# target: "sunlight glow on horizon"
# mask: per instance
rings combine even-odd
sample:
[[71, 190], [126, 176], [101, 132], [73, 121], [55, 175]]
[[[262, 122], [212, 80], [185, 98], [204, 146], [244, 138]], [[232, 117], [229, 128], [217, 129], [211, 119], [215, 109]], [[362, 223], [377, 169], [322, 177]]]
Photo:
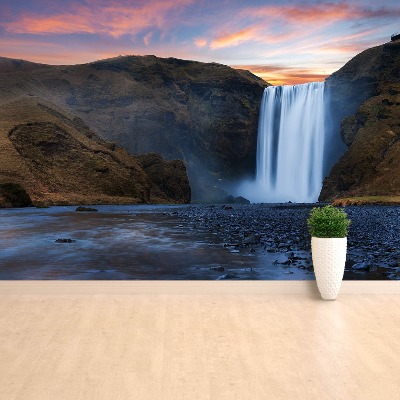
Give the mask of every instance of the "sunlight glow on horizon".
[[50, 64], [79, 64], [122, 55], [144, 55], [153, 54], [160, 57], [173, 57], [206, 62], [217, 62], [237, 68], [247, 69], [272, 84], [294, 84], [323, 80], [362, 50], [390, 41], [390, 35], [399, 30], [400, 5], [394, 0], [381, 1], [379, 5], [371, 5], [370, 0], [294, 1], [268, 1], [250, 0], [244, 4], [238, 0], [220, 2], [187, 0], [139, 0], [134, 2], [127, 0], [79, 0], [65, 1], [31, 0], [28, 5], [24, 1], [17, 0], [2, 6], [0, 17], [0, 56]]

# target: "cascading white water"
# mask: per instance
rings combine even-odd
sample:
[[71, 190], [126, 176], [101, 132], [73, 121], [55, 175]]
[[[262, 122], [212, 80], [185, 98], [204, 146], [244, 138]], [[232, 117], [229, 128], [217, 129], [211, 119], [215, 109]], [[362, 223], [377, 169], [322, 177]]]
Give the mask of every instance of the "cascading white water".
[[324, 117], [324, 82], [314, 82], [305, 84], [292, 86], [272, 86], [265, 89], [261, 106], [258, 132], [257, 155], [257, 169], [255, 186], [251, 200], [257, 202], [316, 202], [322, 186], [325, 136]]

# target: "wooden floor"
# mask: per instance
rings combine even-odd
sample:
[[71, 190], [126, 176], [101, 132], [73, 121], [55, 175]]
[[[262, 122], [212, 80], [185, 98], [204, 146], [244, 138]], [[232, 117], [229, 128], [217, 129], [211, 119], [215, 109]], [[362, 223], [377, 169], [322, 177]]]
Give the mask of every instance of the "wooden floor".
[[148, 400], [210, 399], [217, 400], [326, 400], [400, 400], [400, 295], [342, 295], [334, 302], [323, 302], [314, 294], [233, 295], [169, 294], [105, 295], [4, 295], [0, 296], [0, 400]]

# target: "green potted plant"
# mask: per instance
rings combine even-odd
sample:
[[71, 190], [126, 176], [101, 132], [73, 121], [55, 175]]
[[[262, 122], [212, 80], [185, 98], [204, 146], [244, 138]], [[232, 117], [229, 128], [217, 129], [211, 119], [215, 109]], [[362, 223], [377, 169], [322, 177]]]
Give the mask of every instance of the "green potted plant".
[[339, 292], [344, 272], [346, 258], [347, 242], [347, 233], [350, 222], [344, 210], [329, 205], [324, 207], [319, 207], [313, 208], [307, 221], [311, 237], [311, 247], [314, 270], [318, 286], [321, 296], [324, 300], [335, 300]]

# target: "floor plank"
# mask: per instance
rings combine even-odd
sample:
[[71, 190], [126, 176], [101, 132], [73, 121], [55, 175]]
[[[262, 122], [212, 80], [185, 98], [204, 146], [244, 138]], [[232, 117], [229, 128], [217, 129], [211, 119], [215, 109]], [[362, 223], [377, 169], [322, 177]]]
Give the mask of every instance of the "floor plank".
[[158, 400], [198, 399], [205, 400], [311, 399], [328, 400], [400, 400], [400, 295], [342, 295], [334, 302], [322, 302], [316, 295], [292, 294], [257, 295], [169, 294], [106, 295], [16, 295], [0, 295], [0, 399], [9, 400], [119, 399]]

